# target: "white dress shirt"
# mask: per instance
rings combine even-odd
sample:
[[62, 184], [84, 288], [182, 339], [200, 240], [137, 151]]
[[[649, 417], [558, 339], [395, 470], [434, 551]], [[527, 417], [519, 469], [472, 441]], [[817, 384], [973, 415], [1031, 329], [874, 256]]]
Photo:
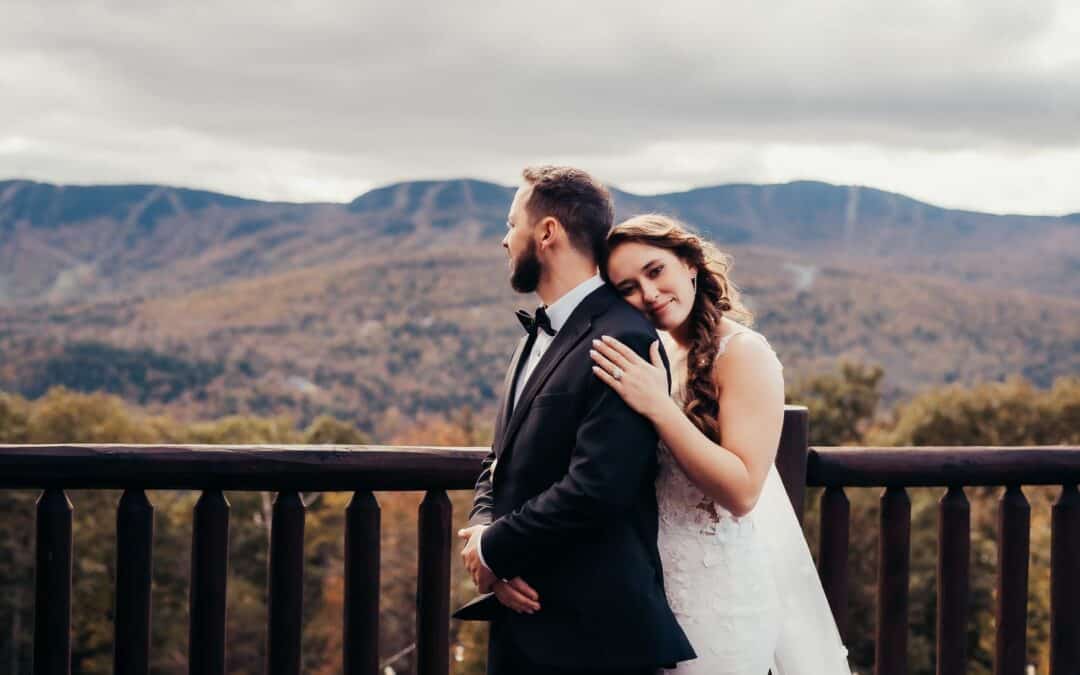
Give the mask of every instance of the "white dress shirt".
[[[595, 274], [575, 287], [545, 308], [555, 335], [549, 335], [539, 328], [536, 339], [529, 353], [522, 356], [526, 359], [518, 376], [513, 396], [514, 405], [511, 409], [511, 415], [518, 402], [527, 382], [544, 354], [577, 306], [590, 294], [604, 284], [600, 276]], [[482, 536], [477, 543], [477, 552], [482, 564], [490, 570], [482, 555]], [[495, 463], [491, 467], [492, 478], [494, 474]]]
[[582, 300], [604, 283], [599, 275], [594, 275], [565, 294], [545, 309], [555, 335], [548, 335], [544, 330], [539, 330], [535, 341], [529, 353], [524, 355], [526, 359], [516, 383], [511, 411], [515, 408], [530, 376], [559, 331]]

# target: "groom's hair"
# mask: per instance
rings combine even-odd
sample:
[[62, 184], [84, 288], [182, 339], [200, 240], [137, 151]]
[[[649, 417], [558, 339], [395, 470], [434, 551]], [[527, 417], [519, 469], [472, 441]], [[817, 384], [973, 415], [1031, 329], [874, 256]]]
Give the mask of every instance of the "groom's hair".
[[600, 260], [605, 249], [607, 236], [614, 223], [614, 205], [609, 190], [583, 170], [567, 167], [545, 165], [525, 168], [522, 174], [525, 181], [533, 187], [526, 209], [533, 223], [548, 216], [557, 219], [566, 231], [572, 246], [579, 251], [590, 256], [595, 260]]

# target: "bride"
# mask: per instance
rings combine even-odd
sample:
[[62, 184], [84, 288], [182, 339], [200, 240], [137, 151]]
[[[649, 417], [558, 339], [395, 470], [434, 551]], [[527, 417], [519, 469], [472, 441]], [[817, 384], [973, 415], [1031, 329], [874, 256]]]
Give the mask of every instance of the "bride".
[[699, 657], [677, 666], [676, 675], [766, 675], [849, 675], [846, 654], [800, 528], [774, 464], [783, 420], [784, 394], [783, 367], [763, 335], [728, 317], [751, 320], [727, 274], [730, 259], [674, 220], [660, 215], [639, 215], [616, 226], [608, 237], [609, 253], [601, 265], [602, 275], [627, 301], [646, 315], [661, 334], [671, 367], [671, 395], [657, 342], [651, 346], [651, 364], [611, 337], [593, 343], [594, 372], [635, 410], [652, 421], [660, 436], [657, 500], [659, 509], [659, 543], [669, 603]]

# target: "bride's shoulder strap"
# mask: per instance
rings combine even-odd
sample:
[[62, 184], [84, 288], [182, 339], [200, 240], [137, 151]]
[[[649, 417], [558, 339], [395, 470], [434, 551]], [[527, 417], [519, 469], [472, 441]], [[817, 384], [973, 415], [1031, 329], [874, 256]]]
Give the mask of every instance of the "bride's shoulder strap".
[[743, 327], [735, 330], [719, 339], [718, 344], [718, 353], [721, 354], [725, 352], [728, 341], [734, 336], [745, 333], [750, 333], [756, 335], [768, 344], [768, 342], [763, 335], [751, 329]]
[[[734, 336], [744, 333], [749, 333], [756, 336], [761, 339], [773, 354], [776, 360], [780, 364], [778, 356], [766, 337], [760, 333], [749, 328], [742, 327], [722, 337], [718, 342], [718, 356], [723, 354], [726, 350], [727, 343]], [[781, 369], [783, 368], [781, 363]]]

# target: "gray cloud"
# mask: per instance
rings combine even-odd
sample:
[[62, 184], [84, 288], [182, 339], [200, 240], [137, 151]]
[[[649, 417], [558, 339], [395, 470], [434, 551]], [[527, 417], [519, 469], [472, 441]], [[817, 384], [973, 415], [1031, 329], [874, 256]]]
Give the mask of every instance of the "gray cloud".
[[[0, 29], [0, 85], [10, 93], [0, 108], [0, 174], [13, 170], [73, 172], [74, 165], [99, 163], [102, 175], [122, 175], [157, 162], [193, 161], [177, 143], [221, 149], [221, 161], [274, 161], [353, 184], [443, 174], [493, 176], [538, 156], [588, 158], [607, 166], [661, 144], [691, 148], [697, 143], [868, 145], [883, 153], [908, 151], [1018, 153], [1080, 148], [1080, 49], [1073, 45], [1080, 15], [1066, 0], [862, 2], [689, 3], [676, 1], [652, 4], [557, 2], [528, 7], [507, 3], [410, 3], [282, 2], [94, 3], [6, 1]], [[617, 171], [615, 177], [648, 174], [649, 166]], [[3, 152], [21, 141], [35, 149]], [[761, 162], [742, 156], [736, 163], [753, 167]]]

